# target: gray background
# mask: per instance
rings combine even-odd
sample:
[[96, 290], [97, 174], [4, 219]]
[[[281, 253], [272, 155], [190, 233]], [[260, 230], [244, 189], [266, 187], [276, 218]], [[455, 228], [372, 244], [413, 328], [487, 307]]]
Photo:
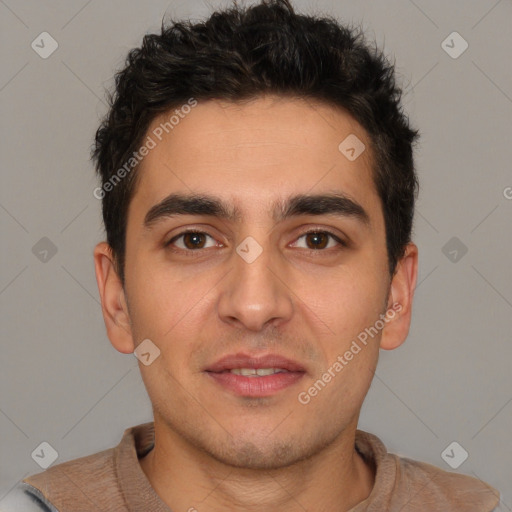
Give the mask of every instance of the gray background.
[[[414, 237], [420, 249], [420, 272], [411, 332], [408, 341], [396, 351], [382, 351], [379, 368], [363, 408], [359, 427], [379, 435], [390, 451], [451, 470], [440, 454], [454, 440], [470, 454], [457, 471], [479, 477], [502, 491], [500, 510], [512, 510], [512, 464], [510, 436], [512, 420], [511, 334], [512, 298], [512, 248], [510, 222], [512, 218], [511, 126], [512, 112], [512, 1], [479, 0], [307, 1], [295, 1], [299, 10], [331, 12], [341, 20], [362, 22], [367, 34], [396, 59], [398, 76], [405, 89], [404, 107], [423, 134], [416, 159], [421, 182]], [[117, 445], [125, 428], [152, 419], [150, 404], [141, 380], [135, 357], [115, 352], [105, 334], [93, 268], [92, 247], [103, 237], [99, 201], [92, 196], [96, 182], [88, 152], [101, 115], [105, 114], [104, 89], [112, 84], [113, 72], [122, 65], [127, 50], [139, 44], [144, 33], [158, 30], [164, 14], [198, 19], [227, 1], [56, 1], [52, 2], [0, 0], [0, 22], [2, 65], [0, 78], [2, 183], [0, 199], [1, 246], [0, 303], [2, 312], [0, 358], [0, 501], [20, 478], [41, 471], [30, 455], [43, 440], [58, 450], [58, 463]], [[30, 46], [42, 31], [48, 31], [60, 46], [48, 59], [42, 59]], [[470, 44], [467, 50], [455, 60], [440, 45], [455, 30]], [[47, 241], [38, 242], [46, 236], [58, 250], [53, 256]], [[463, 245], [469, 250], [461, 258]]]

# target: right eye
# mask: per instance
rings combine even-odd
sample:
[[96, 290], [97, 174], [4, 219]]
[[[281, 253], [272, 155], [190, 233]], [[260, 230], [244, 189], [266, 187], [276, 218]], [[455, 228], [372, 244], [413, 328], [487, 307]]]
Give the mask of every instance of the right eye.
[[175, 236], [165, 244], [167, 248], [169, 246], [174, 246], [181, 250], [186, 251], [194, 251], [215, 246], [215, 244], [209, 246], [205, 245], [207, 238], [214, 240], [212, 236], [207, 233], [195, 230], [188, 230], [183, 232], [182, 232]]

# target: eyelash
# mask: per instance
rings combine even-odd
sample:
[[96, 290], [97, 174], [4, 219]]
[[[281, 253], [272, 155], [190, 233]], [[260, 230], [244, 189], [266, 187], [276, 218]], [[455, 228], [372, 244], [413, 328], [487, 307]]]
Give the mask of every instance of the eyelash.
[[[172, 237], [169, 241], [164, 244], [166, 248], [168, 248], [174, 252], [186, 253], [190, 255], [195, 252], [200, 253], [202, 249], [191, 249], [173, 248], [172, 244], [177, 240], [186, 234], [190, 233], [206, 235], [213, 239], [213, 236], [206, 232], [195, 229], [187, 229]], [[346, 242], [330, 231], [325, 229], [317, 229], [313, 228], [301, 234], [296, 240], [297, 240], [309, 234], [324, 234], [335, 240], [342, 248], [346, 248], [349, 246]], [[324, 252], [329, 250], [328, 249], [303, 249], [312, 253]]]

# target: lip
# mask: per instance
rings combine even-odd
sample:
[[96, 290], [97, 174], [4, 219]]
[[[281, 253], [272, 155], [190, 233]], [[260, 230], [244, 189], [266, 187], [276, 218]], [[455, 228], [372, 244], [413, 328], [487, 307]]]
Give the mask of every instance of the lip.
[[225, 356], [206, 368], [205, 371], [217, 373], [238, 368], [248, 368], [252, 369], [263, 368], [279, 368], [284, 369], [290, 372], [306, 372], [305, 368], [297, 362], [276, 354], [268, 354], [261, 356], [250, 355], [242, 353], [238, 353]]
[[[223, 357], [205, 369], [205, 373], [219, 385], [230, 392], [240, 396], [249, 397], [264, 397], [271, 396], [299, 381], [306, 373], [305, 368], [297, 362], [276, 354], [269, 354], [262, 356], [255, 356], [239, 353]], [[265, 376], [252, 377], [233, 374], [229, 370], [236, 368], [249, 368], [253, 369], [264, 368], [280, 368], [288, 371]]]

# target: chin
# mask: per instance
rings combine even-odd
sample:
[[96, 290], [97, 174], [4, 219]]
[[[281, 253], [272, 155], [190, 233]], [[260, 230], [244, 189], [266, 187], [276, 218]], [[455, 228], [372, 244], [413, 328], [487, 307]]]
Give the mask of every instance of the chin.
[[305, 437], [303, 432], [287, 433], [286, 438], [277, 438], [277, 430], [267, 435], [246, 431], [238, 433], [238, 437], [227, 437], [213, 445], [211, 437], [202, 447], [212, 458], [226, 465], [236, 468], [254, 470], [273, 470], [291, 466], [310, 459], [334, 442], [336, 436], [320, 436], [318, 431], [316, 436]]
[[279, 441], [268, 442], [263, 446], [247, 441], [243, 441], [233, 445], [223, 447], [217, 446], [213, 447], [209, 452], [212, 457], [223, 464], [240, 469], [261, 470], [271, 470], [286, 467], [294, 464], [309, 457], [309, 455], [299, 448], [296, 443], [291, 442]]

